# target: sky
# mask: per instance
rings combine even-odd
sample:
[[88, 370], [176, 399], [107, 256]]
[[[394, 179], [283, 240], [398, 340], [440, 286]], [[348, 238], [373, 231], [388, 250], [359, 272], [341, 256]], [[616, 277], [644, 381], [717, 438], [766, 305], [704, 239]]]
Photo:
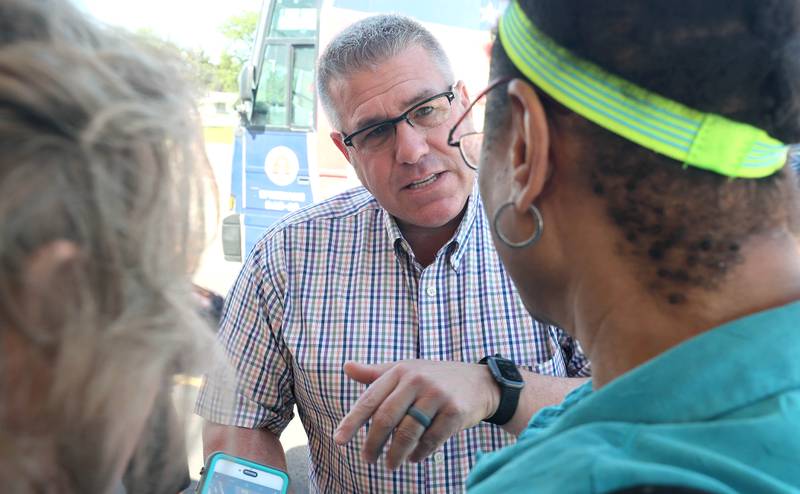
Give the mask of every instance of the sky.
[[151, 30], [159, 36], [186, 48], [201, 48], [215, 61], [226, 45], [226, 41], [219, 31], [219, 27], [230, 17], [247, 10], [260, 11], [262, 0], [72, 0], [82, 9], [105, 23], [122, 27], [134, 31], [145, 28]]

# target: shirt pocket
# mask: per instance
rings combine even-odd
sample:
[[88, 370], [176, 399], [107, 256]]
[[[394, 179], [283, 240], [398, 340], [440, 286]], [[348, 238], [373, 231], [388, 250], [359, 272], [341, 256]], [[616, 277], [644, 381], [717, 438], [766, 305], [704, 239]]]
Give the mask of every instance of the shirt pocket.
[[549, 337], [547, 341], [547, 345], [548, 353], [546, 358], [537, 362], [531, 367], [531, 371], [538, 374], [544, 375], [565, 377], [567, 375], [566, 368], [566, 364], [562, 350], [554, 337], [550, 331], [548, 332]]

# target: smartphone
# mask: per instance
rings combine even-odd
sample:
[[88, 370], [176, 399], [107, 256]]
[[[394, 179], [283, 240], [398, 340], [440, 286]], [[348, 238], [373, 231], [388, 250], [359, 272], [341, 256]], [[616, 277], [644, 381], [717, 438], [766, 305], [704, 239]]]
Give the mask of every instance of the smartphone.
[[246, 459], [237, 457], [220, 452], [215, 452], [209, 456], [196, 492], [200, 494], [286, 494], [289, 483], [289, 479], [286, 473], [278, 469], [256, 463]]

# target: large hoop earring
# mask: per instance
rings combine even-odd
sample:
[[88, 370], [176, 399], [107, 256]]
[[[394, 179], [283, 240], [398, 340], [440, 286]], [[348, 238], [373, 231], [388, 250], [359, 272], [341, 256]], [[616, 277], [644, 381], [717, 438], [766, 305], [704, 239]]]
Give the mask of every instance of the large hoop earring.
[[540, 212], [536, 206], [531, 204], [528, 209], [536, 223], [536, 228], [533, 234], [526, 239], [520, 242], [512, 242], [506, 235], [502, 233], [498, 224], [500, 217], [505, 210], [514, 205], [514, 203], [510, 201], [501, 206], [496, 212], [494, 216], [493, 223], [494, 229], [498, 237], [504, 245], [510, 248], [519, 249], [528, 247], [538, 242], [541, 238], [544, 226], [543, 218]]

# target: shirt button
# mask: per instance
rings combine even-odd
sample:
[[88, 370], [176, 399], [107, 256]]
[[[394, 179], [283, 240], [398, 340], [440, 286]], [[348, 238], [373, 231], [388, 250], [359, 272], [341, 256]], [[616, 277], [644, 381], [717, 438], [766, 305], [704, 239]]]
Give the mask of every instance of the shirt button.
[[437, 465], [443, 463], [445, 459], [445, 454], [441, 451], [439, 451], [434, 454], [434, 461]]
[[429, 297], [435, 297], [437, 292], [436, 287], [432, 285], [430, 285], [426, 288], [426, 292]]

